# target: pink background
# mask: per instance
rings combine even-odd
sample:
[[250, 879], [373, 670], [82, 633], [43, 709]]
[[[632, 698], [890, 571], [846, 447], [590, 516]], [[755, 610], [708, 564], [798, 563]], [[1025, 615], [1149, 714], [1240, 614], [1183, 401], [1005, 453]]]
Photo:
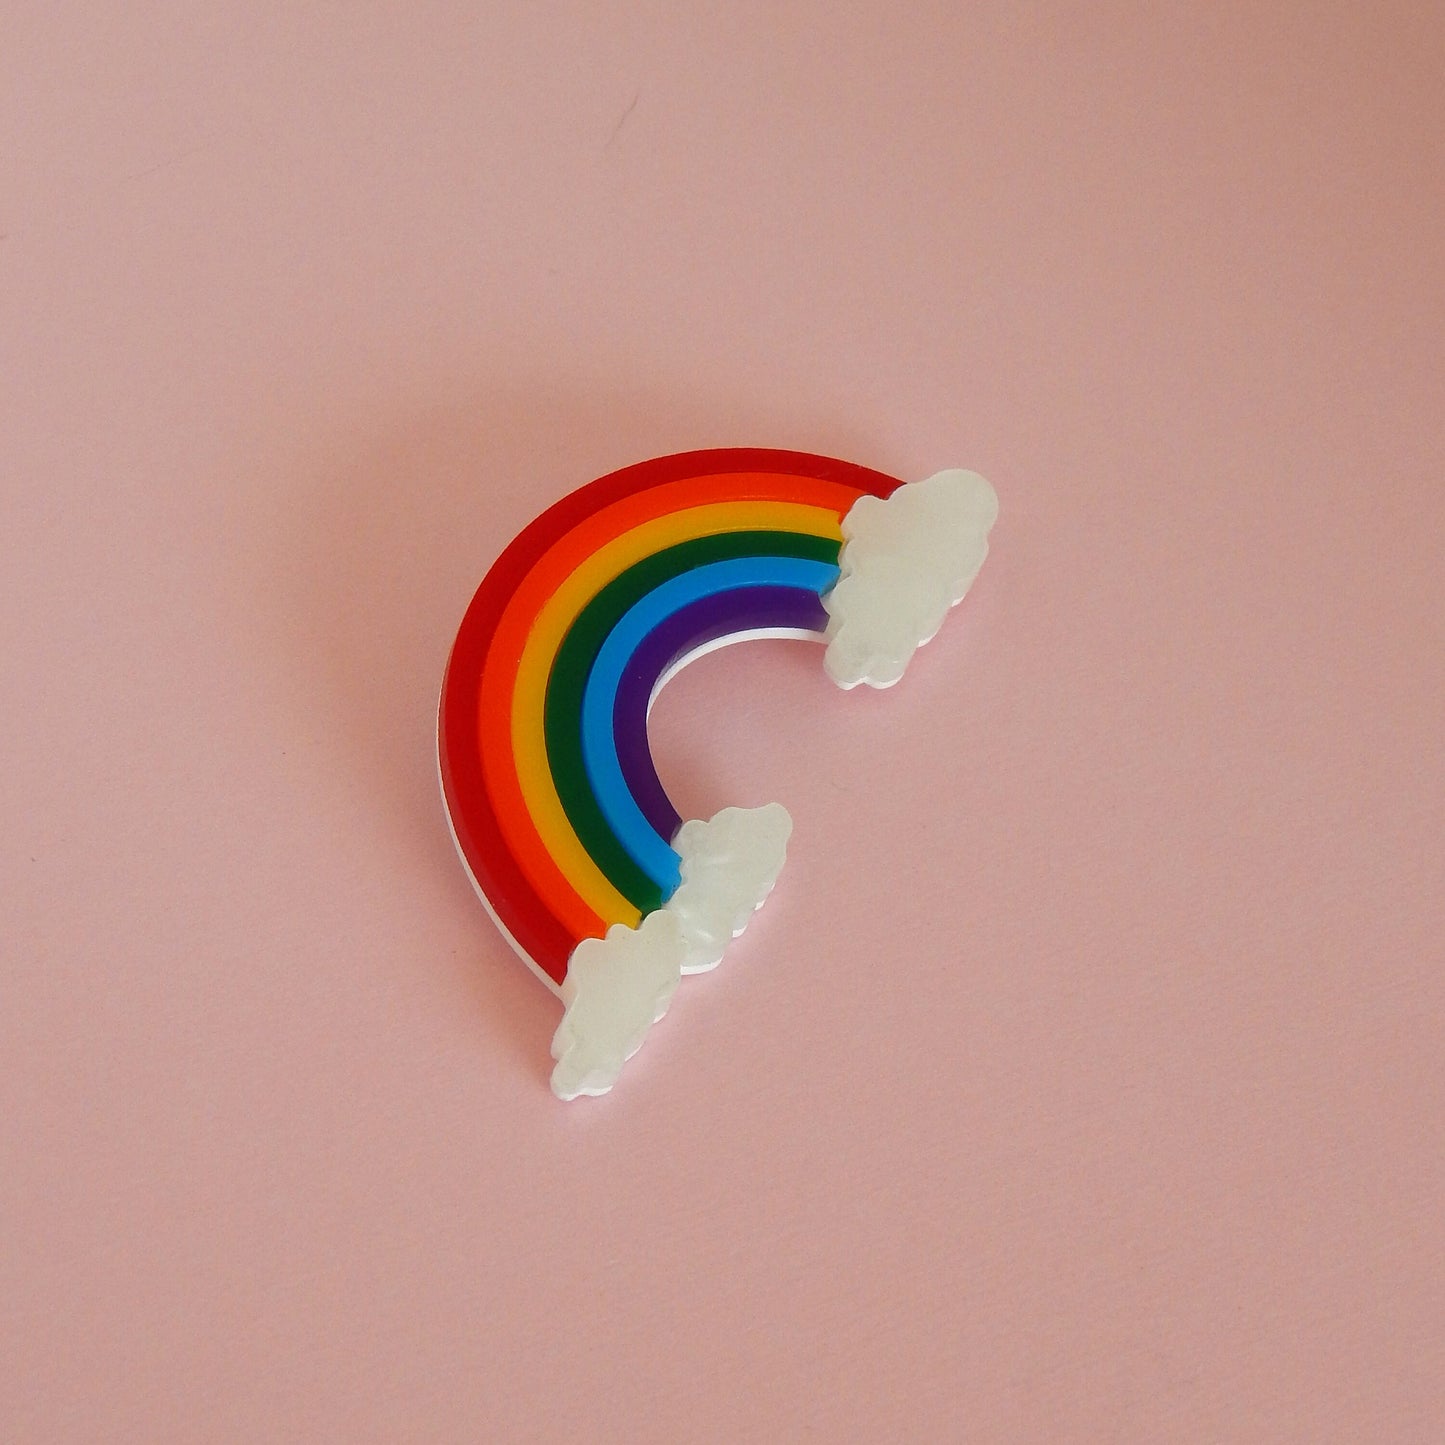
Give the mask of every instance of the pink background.
[[[1442, 11], [1424, 4], [537, 3], [10, 2], [0, 20], [0, 1430], [5, 1442], [655, 1440], [1422, 1442], [1445, 1440], [1445, 764]], [[778, 798], [795, 814], [793, 852], [771, 905], [719, 973], [690, 981], [610, 1099], [561, 1106], [545, 1087], [557, 1007], [496, 936], [452, 852], [434, 782], [433, 706], [452, 631], [492, 557], [544, 504], [605, 470], [659, 453], [712, 444], [776, 444], [842, 455], [907, 477], [965, 464], [994, 481], [1004, 510], [978, 589], [894, 693], [837, 695], [804, 644], [735, 649], [687, 673], [658, 708], [659, 747], [686, 812]]]

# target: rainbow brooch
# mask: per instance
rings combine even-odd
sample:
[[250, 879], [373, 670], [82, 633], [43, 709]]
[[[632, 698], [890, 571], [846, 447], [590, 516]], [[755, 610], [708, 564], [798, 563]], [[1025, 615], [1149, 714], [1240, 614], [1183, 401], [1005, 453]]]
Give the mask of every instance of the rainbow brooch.
[[647, 716], [657, 692], [688, 661], [728, 643], [760, 636], [811, 637], [826, 642], [825, 669], [838, 686], [890, 687], [970, 586], [985, 557], [998, 502], [984, 478], [956, 469], [910, 484], [850, 463], [785, 450], [737, 449], [694, 452], [652, 460], [602, 477], [559, 501], [524, 529], [489, 570], [465, 613], [444, 675], [438, 733], [441, 786], [457, 848], [492, 918], [516, 951], [566, 1005], [553, 1045], [553, 1091], [563, 1099], [605, 1093], [668, 1005], [681, 976], [713, 967], [772, 889], [784, 859], [792, 823], [782, 806], [724, 810], [709, 820], [682, 821], [658, 778], [648, 745]]

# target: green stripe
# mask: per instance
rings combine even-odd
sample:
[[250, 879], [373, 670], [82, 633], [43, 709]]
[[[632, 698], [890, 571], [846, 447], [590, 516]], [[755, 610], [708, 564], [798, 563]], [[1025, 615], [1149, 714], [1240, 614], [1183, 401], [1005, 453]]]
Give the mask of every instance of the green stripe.
[[682, 542], [639, 561], [607, 585], [583, 608], [561, 643], [548, 680], [544, 712], [545, 748], [558, 795], [578, 839], [612, 885], [645, 915], [663, 903], [660, 887], [639, 867], [615, 837], [597, 803], [583, 762], [581, 713], [584, 690], [598, 652], [622, 616], [653, 589], [677, 575], [714, 562], [752, 556], [784, 556], [837, 564], [840, 542], [806, 533], [771, 531], [737, 531]]

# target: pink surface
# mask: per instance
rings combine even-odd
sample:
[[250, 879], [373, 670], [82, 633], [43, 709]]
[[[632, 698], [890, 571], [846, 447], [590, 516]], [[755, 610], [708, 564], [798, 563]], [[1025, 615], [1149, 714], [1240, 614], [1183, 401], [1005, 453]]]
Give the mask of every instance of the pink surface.
[[[1425, 5], [784, 5], [81, 3], [11, 5], [0, 29], [0, 1430], [4, 1441], [918, 1440], [1428, 1442], [1445, 1439], [1445, 762], [1442, 12]], [[726, 443], [834, 452], [905, 476], [965, 464], [994, 481], [1004, 509], [979, 586], [895, 693], [839, 696], [801, 643], [734, 650], [687, 672], [656, 714], [667, 773], [691, 810], [780, 799], [798, 825], [779, 892], [719, 973], [691, 981], [609, 1099], [561, 1106], [545, 1085], [557, 1005], [507, 952], [456, 861], [436, 793], [432, 719], [444, 657], [468, 597], [494, 555], [547, 501], [610, 468], [657, 453]]]

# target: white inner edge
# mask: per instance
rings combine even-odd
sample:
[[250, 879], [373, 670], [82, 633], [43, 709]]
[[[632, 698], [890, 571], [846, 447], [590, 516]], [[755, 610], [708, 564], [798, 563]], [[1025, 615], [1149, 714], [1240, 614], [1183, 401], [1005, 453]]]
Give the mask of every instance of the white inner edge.
[[648, 706], [648, 717], [661, 691], [685, 668], [698, 659], [737, 643], [760, 639], [809, 640], [819, 642], [825, 641], [823, 632], [794, 628], [760, 628], [730, 634], [705, 643], [677, 659], [659, 678], [653, 689]]

